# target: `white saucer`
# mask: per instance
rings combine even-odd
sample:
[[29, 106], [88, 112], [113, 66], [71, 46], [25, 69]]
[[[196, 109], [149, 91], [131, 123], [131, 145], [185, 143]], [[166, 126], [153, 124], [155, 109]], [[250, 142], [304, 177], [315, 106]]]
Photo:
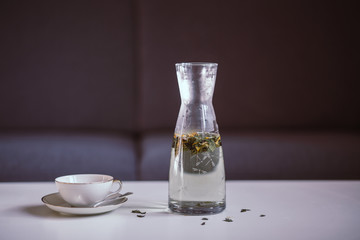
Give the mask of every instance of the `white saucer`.
[[44, 204], [51, 209], [58, 212], [66, 214], [83, 215], [88, 215], [99, 214], [107, 212], [114, 210], [118, 208], [125, 202], [128, 200], [126, 197], [115, 200], [110, 203], [104, 204], [97, 207], [74, 207], [69, 204], [63, 200], [59, 193], [53, 193], [42, 197], [42, 199], [41, 199]]

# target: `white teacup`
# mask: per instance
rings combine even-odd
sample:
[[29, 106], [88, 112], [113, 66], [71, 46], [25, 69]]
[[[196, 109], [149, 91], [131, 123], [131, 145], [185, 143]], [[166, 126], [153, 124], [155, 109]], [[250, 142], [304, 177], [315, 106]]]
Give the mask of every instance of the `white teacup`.
[[[77, 207], [88, 207], [92, 206], [97, 203], [120, 192], [122, 188], [122, 183], [120, 180], [116, 180], [111, 176], [107, 175], [95, 174], [77, 174], [73, 175], [62, 176], [55, 179], [56, 185], [62, 198], [71, 205]], [[119, 185], [115, 191], [111, 191], [114, 185]]]

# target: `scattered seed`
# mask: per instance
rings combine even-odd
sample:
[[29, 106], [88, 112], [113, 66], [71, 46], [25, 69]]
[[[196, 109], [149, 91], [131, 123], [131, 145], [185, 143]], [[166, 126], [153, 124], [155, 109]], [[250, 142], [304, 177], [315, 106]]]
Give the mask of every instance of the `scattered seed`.
[[246, 212], [251, 210], [249, 209], [241, 209], [240, 213], [241, 212]]
[[132, 210], [131, 214], [132, 213], [142, 214], [146, 214], [146, 212], [142, 212], [139, 210]]
[[205, 225], [205, 222], [202, 222], [201, 225]]
[[230, 217], [226, 217], [223, 221], [228, 222], [233, 222], [233, 221]]
[[261, 214], [260, 217], [265, 217], [267, 215]]
[[202, 220], [208, 220], [208, 218], [202, 218]]
[[145, 215], [137, 215], [137, 217], [141, 218], [145, 217]]

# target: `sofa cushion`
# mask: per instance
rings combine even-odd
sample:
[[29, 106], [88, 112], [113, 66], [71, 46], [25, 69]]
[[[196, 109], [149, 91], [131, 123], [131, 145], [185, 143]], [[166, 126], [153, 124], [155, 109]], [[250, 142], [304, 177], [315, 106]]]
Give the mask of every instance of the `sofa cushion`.
[[224, 156], [226, 164], [227, 175], [228, 179], [360, 179], [360, 133], [342, 132], [325, 132], [293, 131], [289, 132], [283, 131], [265, 131], [263, 132], [255, 132], [227, 133], [223, 135]]
[[[279, 131], [265, 132], [225, 132], [221, 134], [222, 139], [226, 172], [226, 179], [360, 179], [360, 133], [338, 132], [309, 132], [293, 131], [289, 132]], [[173, 134], [169, 133], [153, 133], [145, 135], [142, 140], [141, 146], [142, 152], [140, 170], [140, 176], [142, 180], [167, 180], [170, 163], [170, 153]]]
[[0, 63], [0, 129], [79, 129], [112, 129], [128, 131], [134, 128], [134, 70], [133, 11], [131, 1], [127, 0], [101, 2], [96, 0], [84, 1], [72, 1], [68, 0], [60, 1], [36, 0], [32, 1], [1, 1], [0, 6], [1, 21], [0, 25], [1, 39], [0, 50], [1, 54]]
[[0, 181], [52, 181], [57, 177], [62, 175], [82, 173], [98, 173], [111, 175], [122, 180], [135, 180], [135, 163], [136, 159], [135, 146], [133, 139], [129, 136], [123, 135], [91, 133], [13, 133], [0, 134]]
[[154, 133], [150, 133], [143, 135], [140, 143], [140, 152], [141, 150], [140, 158], [140, 180], [167, 180], [169, 171], [170, 161], [171, 147], [173, 139], [173, 133], [169, 132], [158, 132]]

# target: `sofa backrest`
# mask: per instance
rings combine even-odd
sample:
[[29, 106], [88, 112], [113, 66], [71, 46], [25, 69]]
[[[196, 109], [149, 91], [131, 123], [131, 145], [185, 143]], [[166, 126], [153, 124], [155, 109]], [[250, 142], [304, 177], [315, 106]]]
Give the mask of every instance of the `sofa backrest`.
[[0, 8], [1, 19], [0, 24], [1, 39], [0, 52], [0, 130], [15, 129], [82, 129], [119, 130], [127, 131], [135, 128], [134, 119], [135, 115], [134, 46], [134, 12], [131, 0], [113, 1], [42, 1], [1, 1]]
[[360, 127], [360, 109], [357, 104], [360, 100], [358, 76], [355, 55], [352, 50], [357, 48], [355, 8], [347, 6], [351, 2], [305, 1], [288, 1], [186, 0], [178, 2], [164, 0], [78, 1], [67, 1], [51, 2], [43, 0], [29, 1], [1, 1], [1, 14], [0, 29], [2, 36], [0, 74], [0, 130], [36, 128], [49, 129], [77, 129], [81, 128], [124, 131], [174, 129], [180, 103], [180, 99], [174, 64], [178, 62], [195, 61], [219, 62], [219, 67], [214, 97], [214, 104], [220, 129], [269, 128], [306, 128], [317, 127], [336, 128], [340, 127], [349, 128]]
[[357, 104], [360, 100], [358, 74], [356, 63], [357, 55], [352, 53], [357, 47], [355, 11], [350, 1], [340, 2], [318, 1], [286, 1], [248, 0], [244, 1], [232, 0], [225, 1], [213, 0], [191, 0], [177, 1], [157, 0], [151, 1], [139, 0], [139, 39], [141, 79], [142, 84], [140, 125], [143, 130], [174, 129], [180, 105], [180, 98], [174, 64], [178, 62], [205, 61], [218, 62], [219, 66], [214, 96], [214, 105], [220, 130], [231, 129], [264, 128], [270, 129], [279, 128], [358, 128], [360, 121], [360, 109]]

